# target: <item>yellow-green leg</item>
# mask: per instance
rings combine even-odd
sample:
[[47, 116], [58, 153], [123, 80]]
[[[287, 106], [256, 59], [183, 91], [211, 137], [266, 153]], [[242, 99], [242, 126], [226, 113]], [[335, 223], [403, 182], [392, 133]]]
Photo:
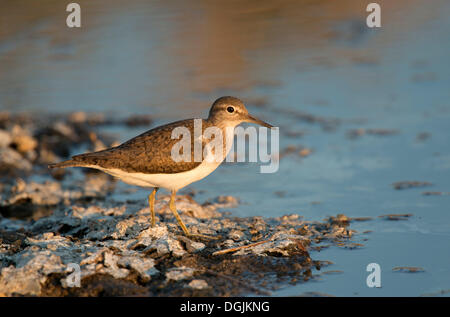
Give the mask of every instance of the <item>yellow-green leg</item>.
[[185, 235], [189, 237], [197, 237], [209, 239], [217, 239], [214, 237], [212, 237], [199, 234], [194, 234], [190, 233], [190, 232], [185, 225], [182, 220], [176, 209], [175, 202], [176, 191], [174, 189], [171, 193], [171, 199], [170, 197], [169, 207], [173, 213], [175, 217], [182, 229]]
[[177, 211], [175, 204], [175, 200], [176, 192], [174, 189], [171, 193], [170, 201], [169, 203], [169, 207], [173, 213], [176, 219], [181, 227], [183, 231], [186, 236], [190, 236], [191, 235], [189, 231], [183, 222], [180, 216]]
[[151, 226], [154, 227], [155, 225], [155, 215], [154, 206], [156, 194], [159, 188], [157, 187], [155, 187], [152, 192], [148, 197], [148, 199], [151, 215]]

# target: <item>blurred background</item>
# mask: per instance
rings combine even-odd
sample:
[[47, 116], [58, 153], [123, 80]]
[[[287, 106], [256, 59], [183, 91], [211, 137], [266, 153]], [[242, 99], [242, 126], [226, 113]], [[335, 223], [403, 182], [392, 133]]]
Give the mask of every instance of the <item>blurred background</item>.
[[[220, 195], [234, 195], [242, 204], [231, 212], [237, 216], [278, 216], [294, 212], [309, 220], [320, 220], [327, 216], [342, 213], [350, 217], [373, 217], [373, 221], [354, 223], [351, 227], [368, 236], [364, 246], [353, 250], [330, 247], [315, 254], [315, 259], [331, 260], [337, 273], [313, 282], [283, 288], [274, 295], [297, 295], [307, 292], [319, 292], [333, 295], [406, 296], [450, 293], [450, 194], [450, 58], [450, 2], [445, 0], [429, 2], [416, 0], [380, 1], [382, 27], [371, 29], [366, 26], [366, 6], [371, 1], [333, 0], [259, 1], [172, 1], [117, 0], [77, 1], [81, 6], [82, 28], [66, 27], [66, 2], [58, 0], [51, 1], [1, 0], [0, 8], [0, 110], [15, 113], [61, 114], [74, 112], [101, 113], [108, 117], [152, 116], [152, 126], [187, 117], [205, 117], [212, 101], [225, 94], [241, 98], [255, 115], [280, 128], [280, 170], [273, 174], [260, 174], [258, 164], [225, 164], [207, 178], [190, 186], [200, 193], [194, 198], [201, 202]], [[379, 263], [382, 269], [382, 289], [373, 289], [366, 287], [366, 265], [372, 262]], [[131, 128], [107, 127], [102, 128], [122, 142], [150, 127]], [[395, 190], [391, 184], [400, 181], [420, 181], [433, 183], [430, 194], [419, 188]], [[114, 200], [144, 199], [148, 193], [142, 188], [130, 194], [121, 191], [120, 184]], [[396, 266], [422, 266], [426, 272], [412, 274], [392, 272]], [[377, 217], [386, 214], [413, 214], [407, 221], [387, 221]]]

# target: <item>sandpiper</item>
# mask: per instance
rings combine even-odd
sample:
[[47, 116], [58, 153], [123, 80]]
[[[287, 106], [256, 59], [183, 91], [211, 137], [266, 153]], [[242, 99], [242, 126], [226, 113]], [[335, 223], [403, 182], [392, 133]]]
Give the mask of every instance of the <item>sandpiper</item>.
[[[218, 167], [231, 149], [234, 136], [234, 128], [242, 122], [255, 123], [272, 129], [271, 125], [250, 115], [242, 101], [236, 97], [225, 96], [216, 100], [212, 105], [207, 119], [187, 119], [171, 123], [154, 128], [119, 145], [105, 150], [73, 156], [72, 159], [49, 165], [49, 168], [81, 167], [97, 169], [116, 177], [129, 184], [153, 189], [148, 199], [151, 215], [151, 227], [155, 226], [155, 215], [154, 206], [156, 194], [159, 188], [165, 188], [171, 192], [169, 207], [186, 236], [200, 236], [190, 233], [180, 217], [175, 206], [175, 197], [178, 190], [209, 175]], [[214, 160], [207, 159], [202, 155], [200, 160], [192, 159], [195, 155], [195, 140], [191, 139], [191, 160], [174, 160], [172, 149], [179, 139], [173, 138], [173, 131], [177, 128], [187, 128], [191, 135], [195, 135], [194, 126], [197, 122], [201, 122], [201, 131], [211, 127], [218, 128], [222, 133], [223, 142], [222, 153]], [[212, 139], [201, 135], [201, 145], [207, 149]]]

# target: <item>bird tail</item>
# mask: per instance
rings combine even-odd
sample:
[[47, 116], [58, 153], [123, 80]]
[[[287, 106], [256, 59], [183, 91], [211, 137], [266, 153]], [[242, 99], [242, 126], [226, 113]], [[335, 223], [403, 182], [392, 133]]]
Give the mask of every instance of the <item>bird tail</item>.
[[98, 160], [104, 160], [104, 158], [108, 156], [110, 148], [109, 149], [96, 152], [81, 154], [73, 156], [71, 159], [62, 162], [50, 164], [48, 166], [49, 169], [55, 168], [78, 167], [92, 167], [98, 165]]

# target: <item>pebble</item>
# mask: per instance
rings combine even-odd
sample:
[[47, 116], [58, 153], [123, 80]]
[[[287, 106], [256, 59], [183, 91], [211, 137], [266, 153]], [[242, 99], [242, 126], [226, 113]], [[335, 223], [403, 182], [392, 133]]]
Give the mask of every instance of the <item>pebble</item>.
[[209, 287], [208, 283], [204, 280], [198, 279], [194, 279], [188, 284], [188, 288], [189, 287], [196, 290], [200, 290], [207, 289]]
[[177, 267], [169, 269], [166, 273], [166, 279], [169, 281], [178, 281], [186, 279], [192, 277], [195, 272], [195, 269], [187, 267], [181, 266], [183, 267]]

